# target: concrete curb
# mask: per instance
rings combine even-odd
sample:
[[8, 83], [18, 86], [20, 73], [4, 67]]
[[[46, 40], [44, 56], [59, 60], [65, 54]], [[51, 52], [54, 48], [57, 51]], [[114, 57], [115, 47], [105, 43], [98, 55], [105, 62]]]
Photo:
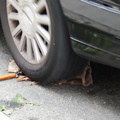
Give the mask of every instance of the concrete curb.
[[1, 112], [0, 113], [0, 120], [10, 120], [6, 115]]

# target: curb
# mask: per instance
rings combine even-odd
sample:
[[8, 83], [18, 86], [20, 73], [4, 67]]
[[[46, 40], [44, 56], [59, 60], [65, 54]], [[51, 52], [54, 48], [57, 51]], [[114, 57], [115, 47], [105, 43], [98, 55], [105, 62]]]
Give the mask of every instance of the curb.
[[0, 113], [0, 120], [10, 120], [6, 115], [1, 112]]

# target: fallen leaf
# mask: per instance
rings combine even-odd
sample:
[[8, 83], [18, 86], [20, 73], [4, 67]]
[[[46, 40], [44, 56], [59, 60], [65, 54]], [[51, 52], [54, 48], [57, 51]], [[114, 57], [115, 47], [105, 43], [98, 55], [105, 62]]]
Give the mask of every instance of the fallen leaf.
[[67, 84], [78, 85], [82, 85], [86, 87], [92, 85], [93, 85], [92, 73], [92, 69], [90, 65], [90, 62], [88, 62], [88, 63], [84, 69], [82, 74], [76, 76], [70, 79], [60, 80], [62, 81], [53, 82], [50, 84], [57, 85]]
[[7, 106], [5, 105], [0, 105], [0, 111], [4, 111], [5, 110]]
[[1, 111], [6, 115], [11, 115], [13, 112], [10, 110], [4, 110], [6, 111]]
[[81, 79], [64, 79], [66, 80], [62, 80], [57, 82], [53, 82], [50, 84], [57, 85], [67, 84], [78, 85], [82, 85], [82, 83]]
[[20, 68], [19, 68], [14, 60], [13, 60], [9, 63], [8, 68], [8, 72], [16, 72], [14, 73], [19, 72], [20, 72]]
[[11, 115], [12, 113], [12, 111], [10, 110], [5, 109], [8, 107], [5, 105], [0, 105], [0, 111], [5, 114], [7, 115]]
[[81, 79], [82, 79], [82, 85], [86, 87], [92, 85], [93, 85], [92, 71], [92, 69], [90, 65], [90, 62], [88, 62], [88, 63], [84, 69], [82, 74], [81, 74], [77, 76], [76, 77], [76, 78]]
[[27, 77], [21, 78], [20, 77], [16, 79], [18, 82], [22, 81], [26, 81], [31, 80]]
[[41, 105], [34, 102], [30, 101], [29, 104], [33, 106], [39, 106]]
[[77, 85], [82, 85], [82, 80], [80, 79], [74, 79], [76, 80], [72, 79], [74, 80], [68, 80], [68, 84]]
[[67, 84], [68, 80], [66, 79], [62, 80], [55, 82], [53, 82], [50, 84], [57, 85]]
[[13, 98], [13, 102], [19, 105], [23, 105], [27, 103], [26, 102], [24, 98], [19, 94], [18, 94]]
[[33, 82], [29, 83], [29, 85], [35, 85], [39, 83], [37, 82]]
[[19, 94], [18, 94], [13, 98], [13, 102], [19, 105], [22, 105], [29, 104], [33, 106], [40, 106], [40, 105], [34, 102], [28, 100], [23, 97]]

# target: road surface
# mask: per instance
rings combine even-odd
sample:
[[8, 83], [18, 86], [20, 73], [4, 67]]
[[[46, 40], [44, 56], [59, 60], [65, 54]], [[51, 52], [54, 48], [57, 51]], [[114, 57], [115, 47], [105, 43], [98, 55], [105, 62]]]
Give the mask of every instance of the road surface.
[[[94, 85], [86, 88], [82, 86], [66, 85], [35, 85], [31, 86], [29, 85], [30, 81], [24, 82], [18, 82], [14, 79], [3, 81], [0, 82], [0, 105], [6, 105], [6, 111], [9, 110], [11, 115], [7, 116], [12, 120], [120, 120], [120, 70], [114, 69], [113, 68], [94, 64], [93, 69]], [[8, 68], [8, 64], [12, 59], [12, 57], [6, 45], [5, 40], [3, 36], [2, 30], [0, 29], [0, 75], [8, 74], [6, 73], [8, 72], [4, 70]], [[28, 102], [23, 105], [16, 104], [13, 100], [18, 94], [25, 98], [26, 101], [32, 101], [32, 105]], [[0, 27], [1, 28], [1, 24]]]

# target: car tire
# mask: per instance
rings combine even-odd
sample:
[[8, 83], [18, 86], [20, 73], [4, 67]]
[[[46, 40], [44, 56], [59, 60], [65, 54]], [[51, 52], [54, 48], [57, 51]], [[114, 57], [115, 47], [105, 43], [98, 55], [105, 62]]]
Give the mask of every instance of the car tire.
[[[50, 29], [48, 25], [47, 27], [45, 21], [44, 21], [39, 25], [47, 31], [50, 37], [49, 43], [45, 42], [46, 38], [40, 34], [38, 35], [37, 33], [37, 37], [39, 37], [39, 35], [42, 39], [47, 50], [47, 52], [45, 56], [40, 54], [43, 54], [41, 49], [35, 39], [31, 42], [28, 41], [28, 36], [32, 36], [29, 40], [33, 38], [35, 33], [33, 34], [34, 31], [36, 31], [36, 24], [34, 16], [34, 10], [37, 5], [38, 7], [38, 3], [36, 4], [32, 4], [26, 0], [21, 0], [24, 1], [24, 2], [22, 7], [17, 8], [15, 4], [14, 0], [1, 0], [1, 18], [4, 35], [13, 57], [18, 65], [25, 74], [33, 80], [36, 80], [42, 82], [51, 82], [67, 78], [69, 78], [81, 73], [88, 61], [76, 55], [72, 50], [67, 29], [60, 4], [58, 0], [43, 0], [44, 1], [45, 7], [44, 5], [45, 10], [40, 10], [43, 11], [36, 14], [44, 15], [44, 14], [48, 16], [50, 21]], [[8, 15], [12, 12], [19, 13], [19, 9], [23, 11], [27, 14], [27, 17], [21, 13], [19, 16], [23, 16], [18, 19], [19, 18]], [[23, 32], [25, 32], [26, 35], [24, 39], [24, 44], [22, 47], [23, 52], [19, 49], [21, 42]], [[14, 37], [14, 30], [15, 30], [19, 24], [22, 24], [21, 28], [23, 31], [19, 31]], [[30, 28], [26, 20], [30, 21], [31, 23], [35, 24], [32, 28]], [[43, 1], [42, 0], [35, 0], [35, 2], [38, 2]], [[21, 22], [22, 17], [25, 24]], [[11, 4], [7, 3], [8, 1], [12, 2]], [[26, 52], [30, 50], [33, 52]], [[33, 8], [31, 8], [31, 5], [33, 5]], [[48, 19], [44, 19], [48, 22]], [[33, 29], [33, 31], [31, 30], [29, 29]], [[30, 14], [28, 13], [33, 12]], [[10, 8], [7, 7], [9, 6]], [[33, 47], [28, 47], [31, 46]], [[39, 57], [42, 56], [41, 58]]]

